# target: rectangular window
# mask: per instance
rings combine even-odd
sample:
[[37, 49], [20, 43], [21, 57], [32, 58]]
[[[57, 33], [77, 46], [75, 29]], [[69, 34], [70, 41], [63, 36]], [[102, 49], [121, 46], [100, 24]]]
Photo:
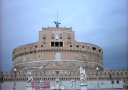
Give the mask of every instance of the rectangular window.
[[67, 34], [67, 39], [71, 39], [71, 38], [70, 34]]
[[54, 39], [54, 34], [52, 34], [51, 37], [51, 39]]
[[63, 47], [63, 42], [60, 42], [60, 47]]
[[62, 34], [60, 34], [60, 39], [62, 39]]
[[63, 42], [51, 42], [51, 47], [63, 47]]
[[46, 39], [46, 34], [43, 34], [43, 39]]
[[54, 47], [54, 42], [51, 42], [51, 47]]
[[114, 81], [112, 79], [111, 83], [114, 84]]
[[46, 37], [43, 37], [43, 39], [46, 39]]
[[55, 47], [58, 47], [59, 46], [59, 42], [55, 42]]

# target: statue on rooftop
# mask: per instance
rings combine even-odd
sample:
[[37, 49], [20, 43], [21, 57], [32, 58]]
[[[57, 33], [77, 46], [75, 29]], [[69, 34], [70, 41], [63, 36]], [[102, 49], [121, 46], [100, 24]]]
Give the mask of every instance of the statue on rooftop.
[[56, 28], [59, 28], [59, 24], [62, 24], [57, 21], [54, 21], [54, 22], [56, 26]]

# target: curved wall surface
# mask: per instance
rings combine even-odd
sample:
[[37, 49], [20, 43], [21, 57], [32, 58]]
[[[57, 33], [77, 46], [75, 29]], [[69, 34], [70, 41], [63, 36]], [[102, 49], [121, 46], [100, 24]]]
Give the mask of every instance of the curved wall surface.
[[96, 63], [102, 65], [102, 58], [103, 50], [99, 46], [92, 44], [81, 42], [79, 42], [75, 41], [74, 35], [74, 31], [73, 33], [72, 28], [59, 28], [50, 27], [46, 28], [42, 28], [42, 29], [39, 33], [39, 40], [37, 42], [24, 45], [18, 47], [13, 50], [13, 56], [12, 54], [13, 62], [13, 67], [18, 66], [22, 64], [22, 65], [29, 62], [39, 61], [43, 62], [52, 61], [72, 61], [70, 62], [78, 61], [83, 62]]

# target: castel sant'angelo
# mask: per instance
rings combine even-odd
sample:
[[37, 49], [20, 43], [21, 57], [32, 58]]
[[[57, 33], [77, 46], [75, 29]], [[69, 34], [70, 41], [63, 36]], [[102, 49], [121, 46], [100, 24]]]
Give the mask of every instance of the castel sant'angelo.
[[[41, 87], [45, 90], [53, 90], [51, 89], [59, 90], [63, 89], [68, 90], [68, 89], [79, 90], [84, 90], [84, 89], [80, 87], [85, 86], [89, 90], [100, 89], [109, 90], [114, 88], [114, 90], [118, 89], [119, 90], [127, 90], [128, 86], [128, 71], [126, 70], [105, 70], [103, 67], [103, 49], [100, 47], [96, 45], [88, 43], [82, 42], [77, 42], [75, 39], [75, 32], [71, 29], [73, 28], [59, 27], [58, 21], [53, 23], [55, 23], [56, 27], [43, 27], [41, 31], [39, 31], [39, 38], [37, 42], [31, 43], [16, 47], [12, 52], [13, 68], [16, 71], [7, 72], [3, 72], [0, 74], [2, 78], [2, 82], [1, 86], [2, 90], [11, 90], [15, 88], [17, 90], [25, 90], [25, 89], [28, 83], [31, 87], [35, 89], [39, 89], [41, 88], [38, 84], [37, 82], [43, 81], [47, 81], [48, 85], [48, 87]], [[23, 85], [20, 87], [21, 83]]]

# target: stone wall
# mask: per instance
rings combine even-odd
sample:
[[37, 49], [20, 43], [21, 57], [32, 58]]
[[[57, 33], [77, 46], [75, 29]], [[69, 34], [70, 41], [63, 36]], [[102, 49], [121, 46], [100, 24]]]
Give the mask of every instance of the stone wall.
[[[39, 32], [39, 39], [36, 43], [32, 43], [20, 46], [14, 49], [13, 52], [12, 58], [13, 60], [13, 67], [14, 67], [22, 63], [34, 61], [47, 60], [54, 60], [55, 56], [56, 53], [59, 52], [61, 56], [61, 60], [80, 60], [85, 61], [98, 63], [102, 65], [102, 58], [103, 50], [99, 46], [87, 43], [79, 42], [75, 41], [74, 32], [73, 33], [72, 28], [53, 28], [47, 27], [49, 28], [43, 28], [42, 31]], [[51, 44], [51, 42], [55, 43], [56, 45], [52, 47]], [[58, 46], [59, 42], [61, 42], [62, 46]]]

